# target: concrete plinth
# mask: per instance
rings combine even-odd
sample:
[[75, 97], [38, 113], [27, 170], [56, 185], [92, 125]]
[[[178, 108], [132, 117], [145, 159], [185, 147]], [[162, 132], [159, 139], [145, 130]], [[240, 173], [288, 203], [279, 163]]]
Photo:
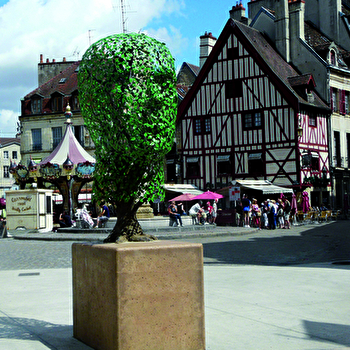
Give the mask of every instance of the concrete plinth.
[[203, 250], [201, 244], [165, 241], [117, 244], [73, 244], [72, 252], [73, 268], [73, 295], [74, 337], [97, 350], [198, 350], [205, 349], [203, 267]]

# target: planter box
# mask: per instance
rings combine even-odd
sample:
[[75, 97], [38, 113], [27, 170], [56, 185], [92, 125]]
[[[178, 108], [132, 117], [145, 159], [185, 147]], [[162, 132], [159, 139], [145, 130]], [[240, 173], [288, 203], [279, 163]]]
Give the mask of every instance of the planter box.
[[72, 252], [73, 268], [73, 331], [76, 338], [97, 350], [173, 350], [205, 350], [204, 307], [203, 268], [203, 250], [201, 244], [165, 241], [116, 244], [73, 244]]

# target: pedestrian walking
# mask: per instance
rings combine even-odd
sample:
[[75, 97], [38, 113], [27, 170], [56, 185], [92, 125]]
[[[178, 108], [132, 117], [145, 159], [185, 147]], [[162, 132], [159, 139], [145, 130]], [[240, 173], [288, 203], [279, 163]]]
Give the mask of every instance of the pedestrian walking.
[[242, 202], [243, 214], [244, 227], [250, 227], [249, 222], [249, 216], [251, 209], [251, 201], [248, 199], [246, 194], [243, 194]]
[[215, 199], [213, 204], [212, 217], [212, 224], [215, 225], [216, 225], [217, 211], [217, 205], [218, 199]]

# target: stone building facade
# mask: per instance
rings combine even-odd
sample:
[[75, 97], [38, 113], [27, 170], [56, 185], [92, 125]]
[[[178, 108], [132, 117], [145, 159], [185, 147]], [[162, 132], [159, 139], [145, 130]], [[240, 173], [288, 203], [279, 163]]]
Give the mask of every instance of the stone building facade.
[[42, 54], [38, 66], [38, 87], [27, 95], [22, 99], [21, 112], [19, 118], [21, 126], [21, 152], [23, 165], [27, 166], [31, 158], [37, 163], [44, 159], [54, 150], [61, 140], [66, 128], [64, 112], [68, 104], [69, 104], [73, 113], [72, 121], [75, 136], [83, 147], [93, 156], [94, 150], [94, 145], [85, 126], [80, 110], [78, 89], [77, 82], [77, 75], [79, 68], [79, 62], [68, 62], [64, 58], [62, 62], [50, 61], [43, 62]]
[[11, 163], [19, 163], [21, 159], [20, 148], [20, 138], [0, 138], [0, 198], [5, 198], [5, 191], [13, 189], [15, 181], [10, 171]]
[[349, 106], [350, 92], [350, 0], [279, 0], [256, 0], [248, 3], [248, 19], [242, 4], [234, 6], [230, 12], [232, 18], [247, 23], [264, 34], [275, 46], [280, 55], [303, 74], [312, 74], [316, 82], [316, 90], [332, 110], [329, 126], [329, 160], [332, 183], [332, 195], [331, 204], [333, 208], [349, 210], [350, 178], [350, 110]]

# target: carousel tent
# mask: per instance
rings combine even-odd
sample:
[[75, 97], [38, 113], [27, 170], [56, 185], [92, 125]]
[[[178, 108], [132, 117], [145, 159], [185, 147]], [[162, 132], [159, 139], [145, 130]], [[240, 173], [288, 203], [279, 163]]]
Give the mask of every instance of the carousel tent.
[[49, 156], [39, 163], [40, 166], [48, 164], [48, 163], [62, 165], [64, 164], [68, 157], [70, 161], [74, 164], [89, 162], [91, 163], [95, 163], [95, 158], [93, 157], [83, 148], [75, 137], [73, 133], [71, 124], [68, 123], [65, 133], [61, 141], [55, 149]]

